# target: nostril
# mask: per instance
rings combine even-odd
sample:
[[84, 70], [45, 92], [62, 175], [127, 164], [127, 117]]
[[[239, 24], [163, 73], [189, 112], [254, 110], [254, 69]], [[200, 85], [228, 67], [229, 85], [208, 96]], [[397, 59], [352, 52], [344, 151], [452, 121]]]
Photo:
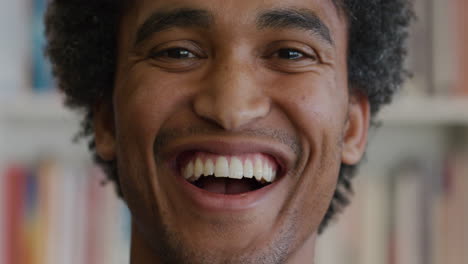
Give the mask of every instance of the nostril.
[[222, 112], [220, 112], [217, 105], [218, 101], [215, 97], [207, 93], [202, 93], [199, 95], [197, 95], [193, 103], [194, 113], [195, 111], [196, 115], [203, 119], [216, 124], [218, 126], [225, 128], [225, 124], [223, 122], [224, 118], [221, 116]]
[[262, 98], [258, 95], [234, 95], [230, 96], [227, 94], [223, 94], [211, 95], [206, 93], [200, 95], [195, 98], [194, 105], [194, 110], [196, 114], [202, 118], [215, 123], [219, 126], [226, 130], [236, 130], [257, 120], [260, 118], [267, 116], [270, 110], [270, 104], [268, 98]]

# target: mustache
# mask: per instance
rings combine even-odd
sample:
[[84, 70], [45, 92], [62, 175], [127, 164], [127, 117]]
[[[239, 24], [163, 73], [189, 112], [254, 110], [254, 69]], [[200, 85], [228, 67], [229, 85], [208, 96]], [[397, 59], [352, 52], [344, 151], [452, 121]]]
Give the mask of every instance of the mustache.
[[285, 145], [289, 147], [296, 155], [300, 156], [302, 152], [302, 149], [299, 137], [278, 129], [269, 128], [247, 129], [233, 132], [210, 128], [193, 126], [195, 127], [181, 128], [162, 129], [156, 136], [153, 146], [154, 154], [158, 153], [171, 142], [180, 138], [196, 136], [220, 136], [224, 135], [239, 136], [246, 136], [272, 140]]

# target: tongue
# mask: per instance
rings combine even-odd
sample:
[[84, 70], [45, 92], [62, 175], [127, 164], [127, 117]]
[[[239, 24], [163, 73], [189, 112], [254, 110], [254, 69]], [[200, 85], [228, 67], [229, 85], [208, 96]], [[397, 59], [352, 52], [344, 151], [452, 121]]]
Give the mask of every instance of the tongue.
[[197, 186], [207, 191], [214, 193], [225, 194], [226, 192], [226, 180], [228, 179], [217, 179], [213, 177], [203, 177], [197, 181]]
[[196, 185], [201, 188], [205, 190], [213, 193], [224, 194], [238, 194], [248, 192], [253, 190], [254, 188], [250, 182], [246, 180], [240, 180], [224, 178], [207, 177], [203, 177], [198, 180]]

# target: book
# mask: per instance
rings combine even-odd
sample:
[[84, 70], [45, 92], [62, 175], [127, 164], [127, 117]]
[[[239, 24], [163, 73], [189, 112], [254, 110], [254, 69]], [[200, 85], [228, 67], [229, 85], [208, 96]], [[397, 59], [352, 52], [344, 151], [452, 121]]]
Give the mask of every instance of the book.
[[0, 39], [0, 70], [0, 101], [10, 100], [17, 97], [25, 91], [24, 87], [28, 87], [30, 81], [25, 76], [29, 68], [29, 36], [30, 22], [29, 6], [27, 1], [4, 1], [2, 8], [0, 8], [0, 32], [2, 32]]
[[41, 196], [42, 224], [41, 228], [43, 240], [43, 256], [40, 263], [55, 264], [59, 264], [59, 250], [62, 250], [60, 236], [59, 221], [61, 212], [60, 211], [60, 205], [62, 202], [62, 197], [60, 197], [60, 190], [62, 187], [61, 167], [53, 160], [50, 159], [41, 161], [38, 170], [38, 175], [40, 178], [42, 191]]
[[83, 170], [83, 167], [87, 167], [86, 165], [78, 164], [73, 169], [69, 168], [73, 171], [69, 180], [72, 181], [71, 186], [74, 190], [72, 199], [75, 212], [74, 213], [74, 223], [73, 233], [70, 234], [70, 239], [74, 239], [73, 247], [71, 250], [72, 254], [70, 259], [72, 259], [72, 264], [80, 264], [85, 263], [86, 255], [86, 242], [88, 233], [87, 230], [88, 204], [86, 196], [89, 179], [89, 174], [88, 176], [87, 170]]
[[391, 176], [394, 185], [393, 208], [393, 215], [391, 218], [394, 222], [392, 231], [393, 231], [394, 244], [392, 261], [397, 264], [427, 264], [423, 262], [423, 235], [426, 230], [424, 230], [424, 222], [426, 218], [423, 203], [423, 197], [424, 179], [422, 174], [422, 170], [419, 164], [415, 161], [409, 159], [396, 166]]
[[0, 264], [49, 264], [62, 263], [73, 264], [106, 263], [125, 264], [129, 263], [130, 245], [130, 217], [129, 212], [124, 203], [118, 199], [113, 184], [103, 184], [105, 177], [101, 169], [94, 166], [79, 164], [66, 165], [61, 162], [60, 166], [55, 160], [47, 159], [32, 165], [8, 165], [6, 172], [0, 175], [0, 223], [1, 245]]
[[53, 91], [55, 86], [51, 69], [51, 64], [44, 54], [46, 42], [45, 35], [44, 15], [47, 7], [48, 0], [32, 0], [32, 13], [31, 30], [32, 70], [32, 88], [35, 93], [41, 93]]
[[408, 43], [408, 53], [409, 55], [406, 59], [406, 65], [411, 73], [413, 75], [406, 82], [403, 90], [406, 95], [417, 96], [422, 96], [435, 93], [432, 80], [433, 60], [432, 56], [428, 56], [428, 54], [432, 54], [433, 40], [432, 22], [433, 18], [432, 7], [432, 1], [424, 0], [414, 0], [414, 10], [417, 17], [410, 28]]
[[5, 221], [6, 211], [6, 173], [0, 162], [0, 264], [5, 264], [6, 262], [6, 249], [5, 251], [6, 245], [6, 225]]
[[23, 237], [23, 251], [24, 263], [36, 263], [37, 255], [36, 246], [38, 242], [36, 234], [38, 226], [39, 221], [38, 216], [38, 195], [38, 180], [34, 170], [28, 168], [25, 180], [24, 206], [24, 210], [22, 216], [21, 228]]
[[122, 215], [122, 208], [118, 199], [114, 188], [112, 184], [108, 183], [103, 171], [97, 167], [92, 167], [89, 172], [86, 204], [88, 217], [87, 222], [86, 252], [85, 254], [86, 258], [85, 263], [93, 264], [108, 263], [125, 263], [129, 258], [129, 252], [130, 246], [129, 242], [124, 234], [125, 230], [122, 230], [125, 215]]
[[468, 32], [467, 28], [468, 24], [468, 20], [466, 15], [468, 12], [468, 2], [465, 0], [452, 0], [455, 4], [455, 11], [456, 9], [455, 17], [456, 21], [455, 26], [455, 30], [456, 34], [455, 43], [457, 43], [456, 49], [458, 54], [457, 59], [457, 77], [456, 94], [461, 95], [468, 96], [468, 36]]
[[350, 264], [363, 264], [386, 263], [388, 253], [389, 213], [389, 199], [390, 199], [388, 178], [376, 171], [361, 172], [361, 174], [353, 180], [354, 192], [350, 205], [342, 214], [338, 215], [336, 220], [329, 225], [322, 235], [319, 236], [317, 242], [316, 259], [316, 263], [339, 264], [345, 263]]
[[24, 198], [26, 193], [26, 172], [21, 166], [13, 165], [7, 168], [5, 176], [6, 177], [5, 181], [4, 196], [5, 200], [4, 207], [5, 205], [4, 226], [4, 235], [5, 233], [4, 242], [5, 250], [4, 261], [6, 263], [25, 263], [24, 248], [23, 234], [21, 225], [23, 218], [24, 206], [25, 202]]
[[367, 264], [382, 263], [389, 258], [388, 257], [390, 216], [390, 192], [389, 185], [390, 179], [384, 175], [381, 175], [377, 172], [367, 173], [365, 180], [362, 180], [362, 184], [355, 192], [362, 192], [362, 197], [360, 201], [362, 204], [362, 226], [361, 231], [362, 233], [357, 236], [362, 238], [362, 242], [360, 258], [357, 263], [362, 264]]
[[433, 82], [435, 89], [436, 95], [442, 96], [453, 95], [455, 86], [457, 67], [456, 59], [459, 55], [456, 48], [456, 33], [454, 29], [456, 28], [455, 11], [456, 6], [454, 5], [455, 1], [448, 1], [432, 0], [433, 8], [433, 19], [432, 24], [433, 32], [432, 36], [433, 46], [433, 52], [427, 54], [432, 54], [433, 58]]

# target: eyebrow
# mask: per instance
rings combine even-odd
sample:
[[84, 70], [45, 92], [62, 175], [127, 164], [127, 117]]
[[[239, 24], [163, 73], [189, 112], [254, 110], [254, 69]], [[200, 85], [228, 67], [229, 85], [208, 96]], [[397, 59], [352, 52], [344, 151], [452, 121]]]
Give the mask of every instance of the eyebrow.
[[173, 9], [169, 11], [158, 11], [152, 14], [139, 28], [136, 35], [136, 39], [134, 45], [137, 46], [144, 41], [154, 34], [168, 29], [174, 27], [192, 27], [205, 28], [209, 27], [212, 23], [213, 17], [208, 11], [204, 10], [188, 8], [180, 8], [176, 9]]
[[334, 42], [330, 33], [330, 29], [326, 25], [319, 17], [316, 13], [310, 10], [306, 9], [300, 9], [289, 8], [285, 9], [275, 9], [266, 11], [261, 13], [257, 20], [257, 28], [261, 30], [263, 29], [270, 28], [276, 29], [281, 28], [295, 28], [304, 30], [309, 31], [318, 36], [329, 44], [333, 46]]
[[[163, 31], [173, 27], [182, 27], [208, 28], [213, 24], [214, 16], [209, 11], [201, 9], [185, 8], [179, 8], [166, 11], [157, 11], [150, 16], [139, 28], [136, 35], [134, 46], [137, 46], [146, 40], [155, 33]], [[333, 46], [334, 42], [331, 36], [329, 28], [325, 24], [318, 16], [315, 12], [307, 9], [301, 9], [288, 8], [284, 9], [273, 9], [261, 12], [256, 21], [257, 29], [261, 30], [269, 28], [277, 29], [280, 28], [295, 28], [309, 31], [318, 36], [329, 44]]]

